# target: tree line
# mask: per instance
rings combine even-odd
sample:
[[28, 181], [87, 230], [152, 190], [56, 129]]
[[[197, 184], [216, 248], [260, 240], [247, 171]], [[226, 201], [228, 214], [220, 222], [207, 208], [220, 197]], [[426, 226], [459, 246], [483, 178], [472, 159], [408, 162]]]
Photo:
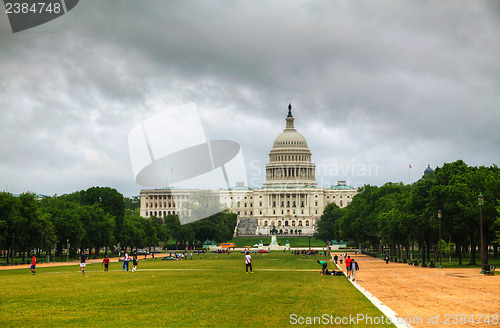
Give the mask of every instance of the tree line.
[[[500, 242], [500, 169], [495, 165], [488, 167], [483, 166], [477, 167], [468, 166], [461, 159], [452, 163], [447, 163], [410, 185], [389, 182], [380, 187], [365, 185], [346, 208], [340, 209], [333, 203], [326, 207], [318, 225], [318, 238], [325, 240], [338, 239], [348, 240], [352, 243], [377, 250], [388, 246], [391, 256], [410, 259], [410, 253], [416, 248], [420, 251], [423, 261], [431, 260], [433, 255], [436, 261], [440, 243], [448, 248], [452, 247], [460, 265], [466, 253], [470, 255], [468, 264], [476, 265], [476, 247], [480, 247], [480, 207], [478, 203], [479, 193], [483, 196], [482, 212], [484, 244], [493, 246], [495, 258], [498, 253], [498, 246]], [[441, 242], [438, 236], [439, 226], [438, 211], [442, 212], [441, 225]]]
[[107, 187], [93, 187], [88, 189], [65, 195], [48, 197], [38, 200], [34, 193], [26, 192], [17, 197], [7, 192], [0, 192], [0, 249], [7, 262], [12, 262], [14, 257], [21, 257], [23, 262], [35, 251], [38, 256], [43, 252], [50, 254], [55, 248], [56, 256], [63, 256], [63, 251], [69, 244], [69, 256], [76, 257], [79, 249], [93, 251], [98, 254], [101, 249], [110, 250], [132, 248], [149, 248], [172, 244], [176, 247], [199, 246], [207, 239], [223, 242], [231, 239], [236, 223], [236, 215], [225, 210], [202, 220], [183, 225], [182, 226], [177, 215], [169, 215], [163, 218], [153, 217], [146, 219], [139, 215], [140, 197], [126, 198], [115, 189]]

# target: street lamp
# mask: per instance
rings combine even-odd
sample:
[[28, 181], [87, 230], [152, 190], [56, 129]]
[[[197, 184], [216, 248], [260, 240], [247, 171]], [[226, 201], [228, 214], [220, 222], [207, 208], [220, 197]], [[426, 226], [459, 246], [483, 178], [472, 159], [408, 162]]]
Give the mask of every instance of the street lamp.
[[480, 228], [481, 248], [481, 255], [482, 253], [481, 265], [482, 269], [480, 273], [483, 273], [488, 270], [487, 265], [488, 265], [486, 249], [484, 246], [483, 228], [482, 211], [483, 199], [483, 195], [479, 193], [478, 197], [478, 201], [480, 208]]
[[439, 227], [439, 253], [440, 263], [439, 268], [442, 268], [442, 257], [441, 234], [441, 225], [442, 211], [440, 210], [438, 211]]

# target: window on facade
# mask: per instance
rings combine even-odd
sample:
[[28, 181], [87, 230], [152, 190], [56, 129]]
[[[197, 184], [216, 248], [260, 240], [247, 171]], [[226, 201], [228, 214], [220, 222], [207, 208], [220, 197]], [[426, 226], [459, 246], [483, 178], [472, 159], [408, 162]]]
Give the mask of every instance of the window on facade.
[[284, 207], [284, 201], [281, 201], [281, 207]]
[[306, 226], [309, 226], [309, 221], [307, 219], [306, 224]]
[[318, 202], [316, 200], [315, 205], [316, 206], [318, 206]]
[[298, 226], [302, 226], [303, 225], [301, 220], [300, 222], [299, 220], [299, 222]]
[[268, 225], [268, 221], [264, 221], [264, 226], [267, 226]]
[[273, 201], [273, 207], [276, 207], [276, 203], [277, 202]]
[[292, 221], [292, 226], [295, 226], [295, 221]]
[[281, 226], [281, 221], [278, 221], [278, 226]]

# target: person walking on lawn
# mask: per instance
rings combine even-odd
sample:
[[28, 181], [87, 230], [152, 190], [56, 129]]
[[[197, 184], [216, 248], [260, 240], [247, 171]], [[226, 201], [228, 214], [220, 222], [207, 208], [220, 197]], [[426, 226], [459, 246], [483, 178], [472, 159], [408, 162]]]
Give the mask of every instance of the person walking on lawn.
[[32, 271], [32, 275], [35, 275], [36, 273], [36, 258], [34, 254], [31, 262], [30, 270]]
[[86, 262], [87, 256], [85, 255], [83, 250], [82, 250], [80, 255], [79, 258], [81, 262], [80, 264], [80, 268], [82, 271], [82, 275], [86, 274], [85, 273]]
[[109, 259], [107, 255], [105, 255], [105, 257], [102, 262], [102, 265], [104, 265], [104, 271], [108, 271], [109, 265], [110, 260]]
[[249, 273], [248, 269], [250, 268], [250, 273], [253, 274], [252, 265], [252, 261], [251, 256], [247, 250], [245, 257], [246, 271], [247, 275]]

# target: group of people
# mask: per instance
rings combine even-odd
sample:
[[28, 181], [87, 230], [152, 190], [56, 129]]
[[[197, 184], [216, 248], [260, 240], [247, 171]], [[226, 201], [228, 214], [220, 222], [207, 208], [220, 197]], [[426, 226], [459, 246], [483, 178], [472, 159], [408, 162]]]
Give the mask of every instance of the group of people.
[[[334, 256], [334, 261], [336, 265], [338, 261], [340, 258], [340, 264], [342, 264], [344, 258], [345, 258], [345, 262], [347, 275], [348, 279], [353, 279], [351, 280], [355, 281], [355, 275], [357, 270], [359, 270], [359, 266], [357, 262], [346, 253], [340, 255], [340, 257], [337, 255]], [[318, 260], [317, 263], [321, 265], [322, 267], [322, 275], [326, 275], [325, 274], [327, 270], [327, 262]]]
[[[80, 263], [80, 268], [83, 276], [85, 273], [86, 264], [87, 256], [82, 250], [79, 257]], [[124, 256], [123, 269], [125, 271], [129, 271], [129, 265], [130, 257], [128, 253], [126, 252]], [[109, 266], [110, 260], [109, 258], [106, 254], [104, 258], [102, 261], [102, 266], [104, 266], [104, 271], [109, 271]], [[137, 254], [135, 252], [132, 258], [133, 263], [133, 267], [132, 272], [134, 272], [137, 270], [138, 262]]]
[[[356, 259], [351, 259], [348, 255], [346, 259], [345, 257], [345, 262], [348, 280], [352, 278], [353, 281], [355, 281], [355, 275], [357, 270], [359, 270], [359, 266], [355, 260]], [[347, 255], [346, 253], [344, 256]]]
[[327, 256], [327, 252], [326, 251], [310, 250], [299, 250], [297, 249], [292, 251], [292, 254], [297, 255], [314, 255]]
[[[171, 251], [169, 257], [174, 257], [180, 260], [187, 260], [188, 258], [188, 254], [187, 252], [175, 253], [174, 252], [173, 256]], [[193, 253], [194, 252], [191, 252], [190, 254], [190, 258], [192, 261]]]
[[[129, 271], [129, 265], [130, 257], [128, 253], [126, 252], [125, 251], [123, 266], [123, 272], [126, 268], [126, 271]], [[135, 252], [132, 258], [133, 263], [133, 267], [132, 272], [136, 273], [134, 272], [137, 270], [138, 262], [137, 254]]]

